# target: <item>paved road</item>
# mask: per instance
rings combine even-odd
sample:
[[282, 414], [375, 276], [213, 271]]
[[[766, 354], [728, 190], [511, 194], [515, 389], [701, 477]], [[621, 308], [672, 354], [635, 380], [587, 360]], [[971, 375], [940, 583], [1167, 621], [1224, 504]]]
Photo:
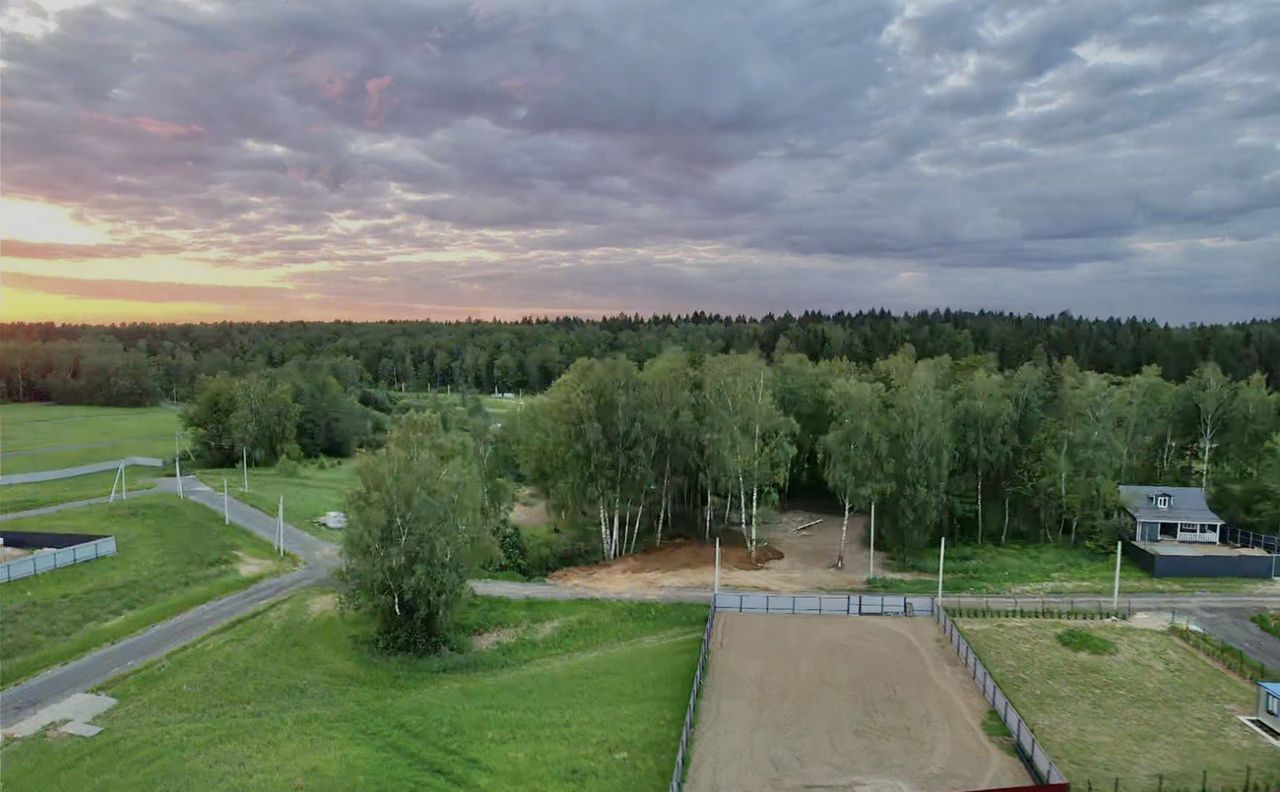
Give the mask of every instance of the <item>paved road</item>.
[[[307, 533], [285, 522], [285, 549], [310, 565], [317, 565], [327, 570], [335, 569], [339, 562], [338, 546]], [[227, 504], [231, 522], [256, 534], [269, 542], [274, 542], [276, 527], [276, 518], [265, 513], [232, 497], [228, 497]], [[183, 485], [187, 498], [222, 514], [223, 510], [223, 495], [200, 483], [193, 477], [183, 476]], [[176, 479], [160, 479], [159, 486], [167, 491], [176, 491]]]
[[650, 590], [616, 591], [606, 592], [584, 588], [578, 588], [543, 582], [523, 582], [481, 579], [469, 581], [472, 590], [478, 594], [513, 599], [569, 600], [582, 599], [605, 599], [612, 600], [710, 604], [711, 594], [710, 589], [682, 588], [673, 588], [656, 591]]
[[76, 693], [87, 691], [116, 675], [163, 655], [260, 606], [323, 577], [323, 572], [312, 566], [266, 580], [249, 588], [205, 604], [165, 622], [71, 662], [49, 670], [38, 676], [0, 693], [0, 724], [7, 728], [44, 707]]
[[[1242, 650], [1251, 657], [1264, 663], [1268, 668], [1280, 670], [1280, 640], [1266, 632], [1248, 619], [1260, 609], [1256, 607], [1236, 607], [1208, 606], [1197, 601], [1193, 606], [1183, 608], [1178, 614], [1180, 618], [1185, 615], [1191, 623], [1200, 627], [1208, 634]], [[1272, 602], [1269, 609], [1280, 610], [1280, 604]]]
[[[0, 692], [0, 726], [7, 727], [30, 714], [75, 693], [83, 692], [146, 661], [160, 657], [224, 624], [292, 591], [327, 579], [339, 561], [337, 547], [285, 524], [285, 549], [307, 563], [305, 567], [285, 575], [262, 581], [246, 589], [209, 602], [144, 631]], [[228, 511], [231, 522], [270, 541], [275, 537], [276, 519], [237, 500], [228, 498]], [[183, 486], [190, 500], [222, 513], [222, 495], [184, 476]], [[160, 479], [155, 490], [149, 492], [176, 493], [176, 479]]]

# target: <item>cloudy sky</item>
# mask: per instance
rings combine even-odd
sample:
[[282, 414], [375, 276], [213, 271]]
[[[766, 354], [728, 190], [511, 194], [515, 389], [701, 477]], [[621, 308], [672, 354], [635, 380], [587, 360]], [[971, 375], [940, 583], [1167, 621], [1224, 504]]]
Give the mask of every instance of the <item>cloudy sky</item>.
[[306, 0], [302, 2], [0, 0], [0, 278], [3, 318], [104, 321], [138, 319], [459, 317], [705, 310], [753, 314], [783, 310], [950, 307], [1153, 317], [1176, 323], [1280, 315], [1280, 3], [1117, 0], [926, 2], [492, 2]]

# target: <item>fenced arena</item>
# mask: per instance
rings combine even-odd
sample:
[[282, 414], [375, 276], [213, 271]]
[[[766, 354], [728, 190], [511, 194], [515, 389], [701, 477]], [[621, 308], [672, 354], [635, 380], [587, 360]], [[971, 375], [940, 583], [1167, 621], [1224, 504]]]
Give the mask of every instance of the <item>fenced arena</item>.
[[0, 557], [9, 559], [0, 564], [0, 584], [113, 555], [117, 552], [115, 536], [34, 532], [0, 531], [0, 547], [4, 552]]
[[[996, 684], [987, 676], [977, 685], [972, 663], [946, 633], [947, 618], [932, 597], [864, 595], [789, 595], [718, 592], [714, 596], [669, 790], [766, 789], [820, 787], [912, 790], [1022, 788], [1032, 781], [1060, 783], [1063, 778], [1024, 725], [1017, 745], [1029, 759], [1025, 763], [1004, 750], [981, 728]], [[1019, 725], [1021, 719], [1000, 692], [1002, 718]], [[693, 755], [687, 754], [695, 719]], [[857, 616], [902, 617], [868, 619]]]

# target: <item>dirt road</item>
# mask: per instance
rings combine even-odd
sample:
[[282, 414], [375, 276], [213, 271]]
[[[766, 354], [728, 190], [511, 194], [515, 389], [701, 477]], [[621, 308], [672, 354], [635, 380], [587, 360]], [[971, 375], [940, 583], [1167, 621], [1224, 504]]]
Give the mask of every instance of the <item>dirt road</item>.
[[1027, 784], [1030, 776], [1017, 759], [1001, 750], [980, 728], [987, 706], [934, 623], [926, 618], [783, 616], [726, 613], [717, 616], [712, 645], [711, 672], [702, 699], [687, 788], [694, 791], [827, 789], [866, 792], [933, 792]]

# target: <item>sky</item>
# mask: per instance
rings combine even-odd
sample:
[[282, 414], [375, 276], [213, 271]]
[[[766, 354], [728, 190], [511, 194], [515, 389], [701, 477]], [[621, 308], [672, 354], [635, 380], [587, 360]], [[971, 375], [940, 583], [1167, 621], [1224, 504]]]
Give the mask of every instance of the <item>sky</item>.
[[1111, 0], [924, 2], [613, 2], [609, 0], [478, 2], [308, 0], [304, 2], [0, 0], [0, 318], [9, 321], [171, 321], [500, 317], [704, 311], [754, 315], [780, 311], [955, 308], [1148, 317], [1175, 324], [1280, 316], [1280, 3]]

